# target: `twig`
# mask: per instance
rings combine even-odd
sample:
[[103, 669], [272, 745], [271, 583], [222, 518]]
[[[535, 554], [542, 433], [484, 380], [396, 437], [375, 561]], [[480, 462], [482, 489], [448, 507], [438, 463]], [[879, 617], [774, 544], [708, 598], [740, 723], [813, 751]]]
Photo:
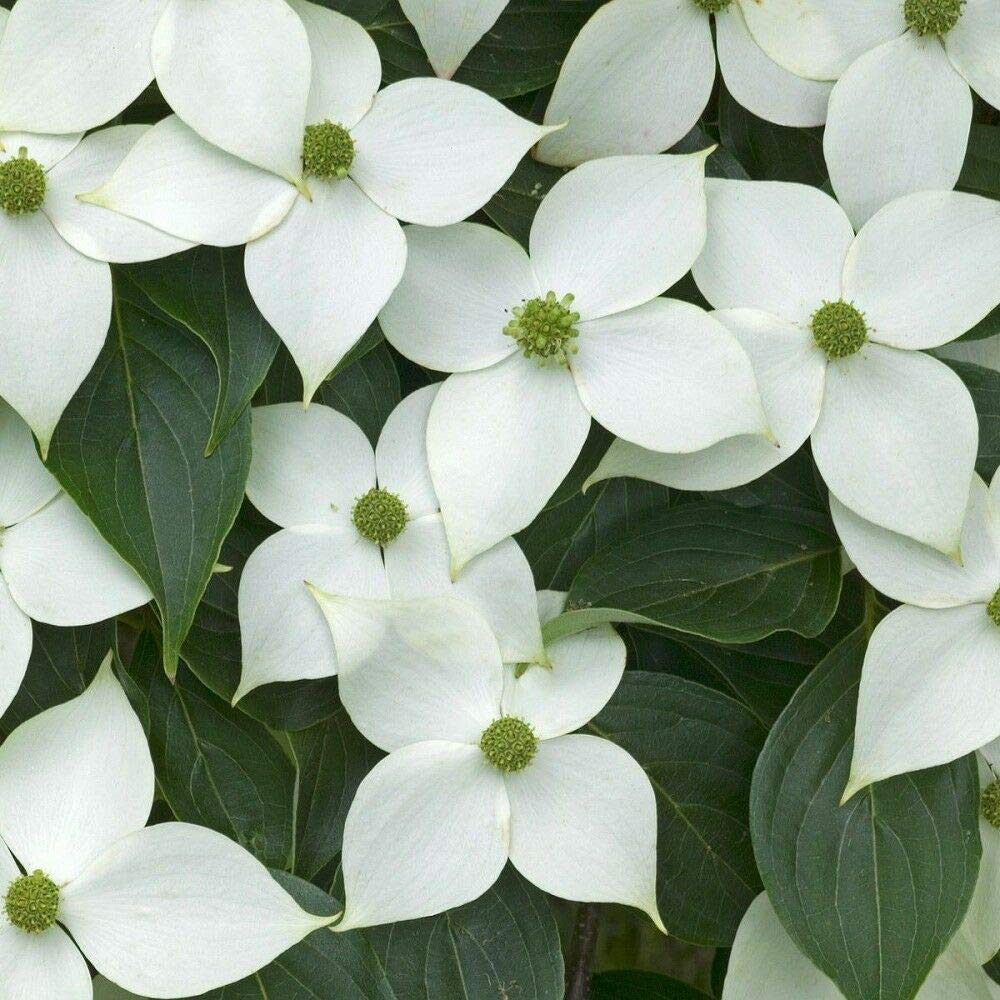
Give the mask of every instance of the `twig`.
[[598, 933], [598, 906], [592, 903], [582, 903], [579, 908], [566, 971], [566, 1000], [588, 1000], [590, 992], [591, 967], [595, 951]]

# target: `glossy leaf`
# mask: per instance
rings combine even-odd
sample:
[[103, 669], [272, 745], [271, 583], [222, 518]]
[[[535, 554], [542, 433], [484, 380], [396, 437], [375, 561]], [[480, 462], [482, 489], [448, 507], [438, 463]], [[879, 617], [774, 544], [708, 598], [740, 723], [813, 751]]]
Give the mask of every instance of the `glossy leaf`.
[[949, 366], [961, 377], [972, 397], [979, 420], [979, 448], [976, 471], [989, 483], [1000, 463], [1000, 372], [972, 364], [948, 361]]
[[590, 996], [591, 1000], [706, 1000], [707, 995], [682, 982], [656, 973], [630, 970], [602, 972], [592, 977]]

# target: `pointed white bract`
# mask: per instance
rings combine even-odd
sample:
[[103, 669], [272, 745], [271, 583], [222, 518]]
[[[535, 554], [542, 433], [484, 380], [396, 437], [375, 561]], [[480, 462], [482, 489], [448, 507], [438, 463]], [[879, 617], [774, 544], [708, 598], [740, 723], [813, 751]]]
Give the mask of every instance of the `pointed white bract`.
[[152, 596], [145, 584], [108, 544], [40, 462], [28, 427], [6, 403], [0, 398], [0, 467], [3, 471], [0, 487], [0, 715], [7, 708], [19, 689], [32, 649], [31, 619], [62, 626], [96, 623], [149, 602]]
[[508, 858], [523, 875], [546, 891], [575, 900], [616, 902], [640, 908], [663, 930], [656, 902], [656, 806], [650, 781], [635, 760], [617, 745], [591, 735], [565, 735], [585, 724], [609, 701], [621, 678], [625, 662], [625, 645], [608, 626], [556, 641], [547, 650], [549, 664], [517, 671], [503, 664], [496, 636], [471, 604], [452, 596], [406, 601], [374, 601], [316, 593], [337, 649], [341, 700], [363, 735], [390, 753], [363, 780], [346, 821], [343, 857], [346, 900], [341, 930], [427, 916], [477, 898], [495, 881]]
[[[108, 182], [84, 194], [86, 200], [185, 239], [222, 246], [249, 242], [245, 258], [247, 284], [257, 305], [289, 349], [302, 375], [305, 403], [368, 328], [402, 276], [407, 248], [397, 219], [437, 226], [459, 221], [478, 210], [506, 180], [525, 153], [552, 128], [528, 122], [477, 90], [442, 80], [412, 78], [376, 92], [382, 70], [373, 40], [355, 20], [304, 0], [251, 0], [262, 11], [259, 24], [237, 0], [206, 6], [198, 0], [170, 0], [154, 44], [160, 74], [169, 48], [169, 77], [180, 92], [177, 117], [162, 120], [136, 146]], [[274, 84], [269, 75], [258, 76], [245, 48], [298, 46], [308, 45], [307, 76], [302, 78], [302, 59], [292, 57], [290, 75]], [[222, 74], [227, 84], [214, 89], [247, 104], [222, 115], [219, 103], [202, 101], [190, 81], [203, 48], [213, 49], [208, 75]], [[308, 162], [305, 138], [318, 150], [337, 148], [335, 157]], [[228, 65], [255, 77], [245, 88], [231, 83]], [[234, 18], [239, 24], [223, 44], [213, 42]], [[190, 25], [201, 25], [204, 38], [193, 40]], [[280, 65], [271, 53], [263, 66]]]
[[532, 522], [572, 467], [587, 436], [591, 416], [639, 446], [677, 453], [701, 450], [733, 436], [770, 435], [749, 357], [732, 333], [695, 306], [657, 297], [686, 273], [705, 242], [704, 153], [679, 156], [620, 156], [582, 165], [559, 180], [543, 200], [530, 229], [530, 257], [513, 241], [481, 226], [466, 223], [434, 232], [417, 227], [408, 228], [409, 260], [405, 275], [379, 317], [389, 342], [416, 361], [455, 373], [441, 386], [429, 416], [427, 445], [431, 474], [440, 503], [455, 573], [478, 554]]
[[[615, 0], [601, 7], [579, 33], [564, 61], [545, 114], [547, 125], [567, 123], [566, 128], [541, 140], [537, 155], [543, 162], [572, 167], [590, 159], [629, 153], [655, 153], [672, 147], [695, 126], [710, 97], [717, 69], [711, 31], [713, 16], [689, 0]], [[718, 59], [726, 84], [735, 99], [759, 117], [784, 125], [811, 126], [824, 123], [830, 84], [800, 78], [772, 60], [748, 32], [742, 11], [759, 5], [752, 0], [740, 0], [714, 16], [718, 37]]]
[[440, 77], [450, 79], [472, 49], [494, 24], [507, 5], [508, 0], [400, 0], [403, 12], [416, 30], [421, 43], [436, 74]]
[[[428, 416], [438, 389], [437, 385], [424, 387], [404, 399], [389, 416], [374, 451], [361, 429], [346, 417], [318, 402], [305, 411], [298, 403], [264, 406], [253, 409], [253, 456], [246, 492], [252, 504], [283, 529], [263, 542], [249, 557], [240, 581], [238, 602], [243, 652], [241, 680], [234, 701], [265, 683], [330, 676], [338, 672], [338, 661], [327, 627], [309, 588], [345, 597], [410, 599], [452, 594], [474, 606], [494, 630], [504, 662], [544, 662], [544, 655], [531, 569], [516, 542], [507, 538], [471, 562], [460, 575], [452, 576], [451, 558], [428, 464], [426, 445]], [[365, 518], [364, 498], [374, 494], [396, 508], [401, 520], [384, 536]]]
[[11, 853], [27, 873], [42, 872], [58, 893], [53, 922], [28, 932], [13, 919], [0, 927], [0, 970], [4, 971], [5, 990], [15, 983], [15, 996], [26, 996], [19, 982], [46, 996], [84, 1000], [91, 996], [90, 978], [81, 951], [100, 972], [123, 988], [149, 998], [185, 997], [223, 986], [251, 974], [331, 919], [305, 913], [248, 852], [218, 833], [184, 823], [167, 823], [144, 829], [153, 801], [154, 767], [140, 722], [114, 675], [109, 654], [84, 694], [35, 716], [17, 728], [0, 747], [0, 878], [5, 898], [19, 874]]
[[860, 688], [851, 776], [844, 796], [883, 778], [948, 762], [1000, 738], [1000, 478], [998, 474], [990, 491], [978, 477], [973, 477], [962, 538], [963, 565], [957, 565], [937, 551], [862, 520], [833, 498], [833, 518], [848, 555], [877, 588], [903, 603], [876, 626], [866, 653]]

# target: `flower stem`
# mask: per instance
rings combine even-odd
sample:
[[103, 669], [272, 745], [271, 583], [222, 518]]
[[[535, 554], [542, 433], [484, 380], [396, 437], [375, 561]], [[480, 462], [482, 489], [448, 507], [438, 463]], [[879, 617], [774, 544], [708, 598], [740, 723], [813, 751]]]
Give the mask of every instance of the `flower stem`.
[[570, 949], [566, 973], [566, 989], [565, 1000], [588, 1000], [590, 989], [591, 967], [595, 952], [598, 933], [598, 905], [591, 903], [582, 903], [579, 908]]

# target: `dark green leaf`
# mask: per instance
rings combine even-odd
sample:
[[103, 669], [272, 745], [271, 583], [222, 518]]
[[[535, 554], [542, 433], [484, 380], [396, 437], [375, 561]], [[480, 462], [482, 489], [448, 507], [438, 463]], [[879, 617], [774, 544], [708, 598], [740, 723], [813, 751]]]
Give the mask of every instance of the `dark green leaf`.
[[292, 821], [295, 779], [293, 765], [266, 728], [213, 695], [183, 666], [173, 684], [157, 671], [148, 692], [149, 740], [161, 792], [177, 819], [210, 827], [239, 843], [265, 863], [283, 868], [290, 862], [293, 846]]
[[1000, 199], [1000, 127], [994, 125], [972, 124], [965, 160], [957, 186], [961, 190]]
[[840, 807], [839, 802], [849, 774], [858, 688], [866, 643], [866, 629], [858, 629], [837, 646], [805, 681], [771, 731], [754, 775], [751, 804], [753, 842], [760, 872], [778, 916], [801, 950], [836, 983], [849, 1000], [911, 1000], [963, 919], [975, 884], [981, 851], [978, 829], [978, 778], [973, 758], [879, 782]]
[[562, 1000], [564, 985], [564, 972], [558, 930], [546, 897], [509, 866], [494, 886], [477, 900], [436, 917], [375, 928], [365, 932], [375, 948], [398, 1000]]
[[389, 0], [315, 0], [320, 6], [324, 6], [353, 18], [364, 25], [370, 24], [383, 8], [387, 6]]
[[592, 977], [590, 1000], [707, 1000], [707, 995], [678, 980], [654, 973], [632, 970], [625, 970], [600, 973]]
[[730, 945], [743, 914], [761, 888], [750, 842], [748, 808], [752, 770], [764, 741], [765, 730], [743, 705], [708, 688], [668, 674], [628, 671], [612, 700], [586, 729], [617, 743], [629, 752], [647, 772], [656, 795], [658, 819], [658, 899], [661, 916], [670, 933], [688, 942], [707, 945]]
[[216, 563], [220, 548], [242, 503], [250, 459], [250, 417], [245, 411], [210, 458], [202, 454], [211, 432], [218, 391], [218, 374], [212, 357], [202, 340], [164, 314], [120, 271], [115, 279], [115, 300], [110, 335], [93, 369], [71, 400], [54, 435], [47, 464], [73, 498], [123, 558], [133, 566], [152, 591], [163, 625], [163, 659], [167, 673], [174, 674], [180, 649]]
[[360, 735], [343, 708], [339, 709], [323, 722], [302, 731], [288, 734], [288, 741], [297, 766], [298, 778], [296, 845], [294, 872], [305, 878], [314, 879], [341, 851], [346, 816], [360, 782], [383, 755]]
[[90, 683], [104, 658], [115, 644], [115, 626], [113, 620], [94, 625], [62, 628], [32, 621], [33, 645], [25, 677], [15, 697], [0, 719], [0, 741], [19, 725], [40, 712], [80, 695]]
[[641, 521], [626, 538], [598, 551], [578, 572], [571, 587], [568, 606], [572, 615], [595, 609], [611, 609], [624, 617], [609, 616], [610, 620], [633, 620], [637, 615], [647, 622], [727, 643], [750, 643], [783, 629], [809, 636], [819, 635], [836, 611], [841, 586], [840, 545], [826, 518], [818, 512], [795, 508], [765, 507], [746, 509], [705, 501], [693, 501]]
[[972, 397], [979, 420], [979, 449], [976, 471], [989, 483], [1000, 464], [1000, 372], [980, 366], [952, 361], [946, 361], [964, 381]]
[[278, 338], [257, 308], [246, 285], [243, 266], [243, 247], [223, 248], [201, 246], [180, 254], [129, 267], [126, 272], [139, 288], [166, 314], [200, 338], [211, 352], [218, 370], [219, 388], [210, 437], [204, 453], [211, 454], [242, 414], [266, 375], [278, 348]]
[[803, 446], [800, 450], [772, 470], [756, 480], [742, 486], [705, 494], [708, 499], [722, 500], [744, 507], [755, 507], [769, 505], [801, 507], [823, 511], [827, 510], [827, 500], [808, 446]]
[[531, 224], [542, 200], [551, 188], [566, 173], [562, 169], [541, 163], [529, 156], [521, 161], [511, 176], [482, 209], [497, 227], [527, 248]]

